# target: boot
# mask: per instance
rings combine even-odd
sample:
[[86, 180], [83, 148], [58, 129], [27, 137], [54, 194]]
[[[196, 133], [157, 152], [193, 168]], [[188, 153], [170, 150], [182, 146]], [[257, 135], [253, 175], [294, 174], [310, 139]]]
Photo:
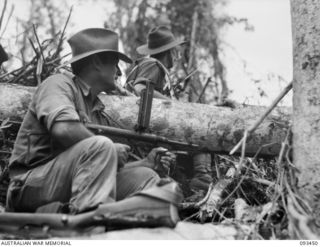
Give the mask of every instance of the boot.
[[193, 156], [193, 170], [194, 172], [193, 177], [190, 182], [190, 188], [197, 191], [200, 190], [207, 190], [210, 184], [213, 180], [212, 178], [211, 159], [211, 154], [207, 153], [201, 153]]

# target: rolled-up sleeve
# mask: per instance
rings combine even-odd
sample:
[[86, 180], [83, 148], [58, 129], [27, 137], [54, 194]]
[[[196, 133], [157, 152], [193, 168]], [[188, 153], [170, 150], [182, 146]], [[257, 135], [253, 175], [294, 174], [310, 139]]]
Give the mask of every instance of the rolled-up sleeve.
[[74, 90], [72, 86], [66, 77], [62, 75], [55, 75], [48, 78], [41, 84], [36, 93], [34, 101], [35, 105], [35, 109], [36, 115], [39, 121], [50, 131], [52, 127], [55, 122], [64, 121], [80, 121], [80, 118], [77, 112], [75, 104], [75, 94]]

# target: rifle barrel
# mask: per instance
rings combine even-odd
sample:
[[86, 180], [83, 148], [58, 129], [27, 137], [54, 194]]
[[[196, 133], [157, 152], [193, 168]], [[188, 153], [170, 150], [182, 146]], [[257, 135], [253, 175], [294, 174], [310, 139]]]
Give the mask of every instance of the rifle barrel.
[[114, 127], [100, 125], [96, 124], [90, 124], [86, 124], [86, 128], [93, 130], [99, 134], [108, 135], [125, 138], [138, 140], [141, 141], [156, 144], [167, 144], [171, 146], [179, 148], [179, 147], [190, 150], [199, 149], [199, 146], [195, 144], [191, 144], [167, 139], [167, 138], [153, 134], [141, 133], [129, 130], [116, 128]]
[[87, 128], [95, 131], [99, 134], [109, 135], [126, 138], [139, 140], [142, 141], [155, 143], [160, 142], [164, 142], [168, 141], [167, 138], [159, 136], [153, 134], [139, 133], [134, 131], [107, 126], [100, 125], [96, 124], [86, 124]]

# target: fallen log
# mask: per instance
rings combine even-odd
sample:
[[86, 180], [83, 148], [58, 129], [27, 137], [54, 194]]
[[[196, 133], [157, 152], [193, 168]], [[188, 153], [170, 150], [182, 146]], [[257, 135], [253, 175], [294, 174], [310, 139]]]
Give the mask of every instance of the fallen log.
[[[183, 103], [176, 101], [166, 101], [158, 99], [154, 99], [152, 109], [150, 124], [150, 132], [174, 140], [198, 144], [213, 152], [228, 153], [233, 147], [243, 136], [244, 130], [251, 126], [265, 111], [266, 107], [254, 106], [244, 106], [236, 109], [193, 103]], [[246, 146], [246, 153], [254, 155], [262, 145], [266, 147], [259, 151], [261, 155], [277, 155], [280, 150], [282, 141], [286, 138], [286, 129], [291, 120], [291, 109], [283, 107], [279, 107], [274, 110], [248, 139]], [[104, 112], [112, 126], [133, 130], [137, 121], [139, 105], [139, 98], [132, 96], [112, 96], [104, 94], [99, 96], [105, 106]], [[35, 88], [2, 83], [0, 86], [0, 120], [8, 118], [11, 120], [21, 121], [25, 114]]]

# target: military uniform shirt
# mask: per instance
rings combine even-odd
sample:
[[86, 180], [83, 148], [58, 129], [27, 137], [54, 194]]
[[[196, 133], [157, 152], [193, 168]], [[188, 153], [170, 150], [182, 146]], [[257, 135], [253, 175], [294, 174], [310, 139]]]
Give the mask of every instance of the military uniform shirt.
[[9, 165], [10, 176], [18, 175], [32, 168], [46, 163], [64, 151], [58, 143], [54, 143], [51, 134], [51, 129], [55, 122], [63, 121], [88, 122], [92, 122], [98, 124], [108, 124], [107, 120], [102, 113], [104, 106], [98, 97], [93, 98], [90, 92], [90, 87], [78, 77], [64, 74], [57, 74], [47, 78], [37, 89], [34, 95], [26, 115], [19, 130], [12, 154], [10, 158]]

